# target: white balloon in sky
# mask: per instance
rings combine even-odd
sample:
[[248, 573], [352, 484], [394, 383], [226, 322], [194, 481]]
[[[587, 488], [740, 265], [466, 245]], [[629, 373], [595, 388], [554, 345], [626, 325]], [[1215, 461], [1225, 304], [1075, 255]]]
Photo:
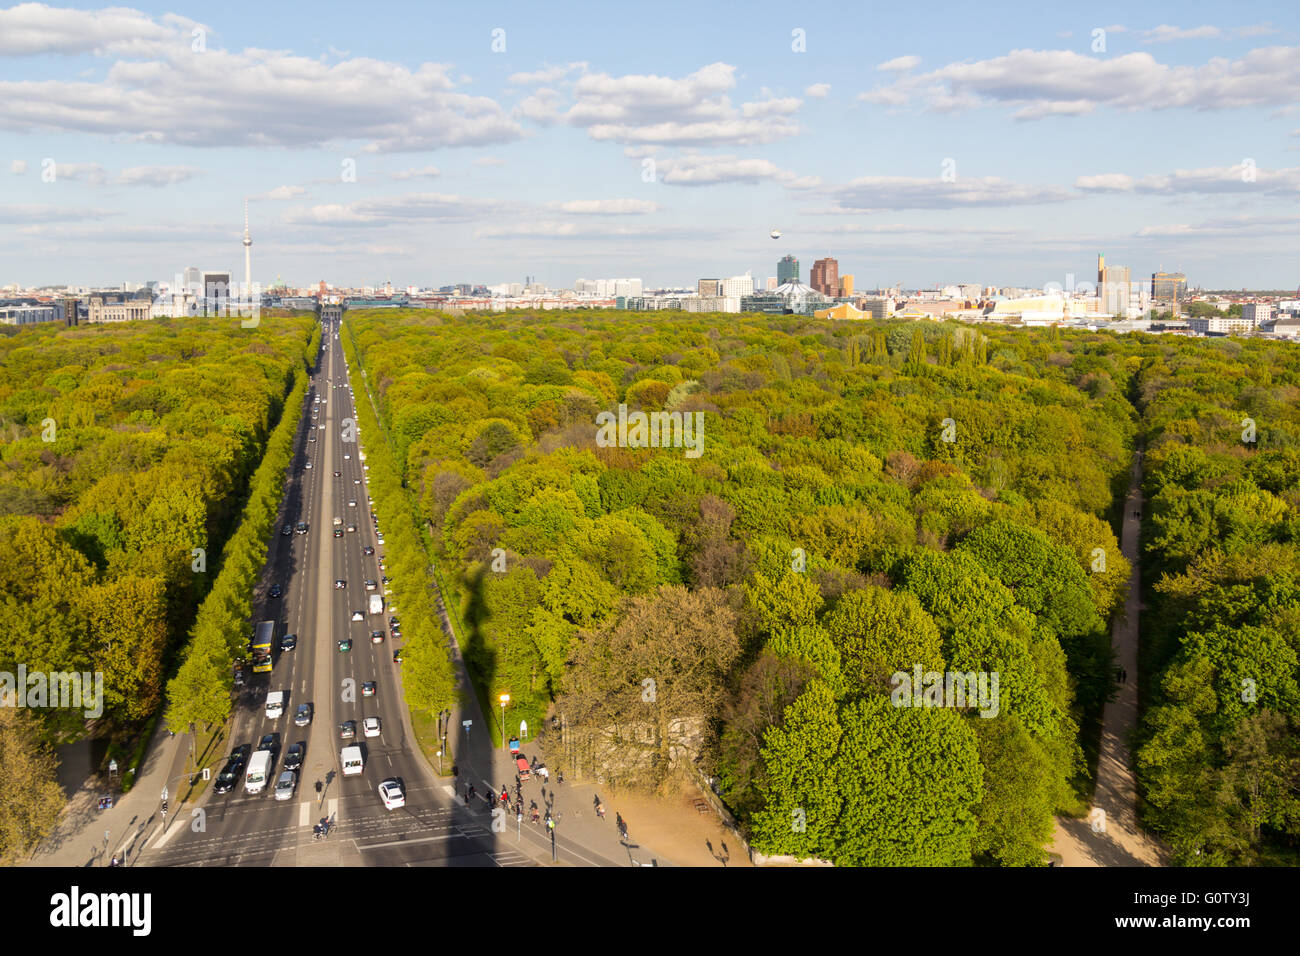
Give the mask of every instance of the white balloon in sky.
[[779, 239], [781, 236], [781, 232], [777, 229], [773, 229], [770, 234], [772, 239]]

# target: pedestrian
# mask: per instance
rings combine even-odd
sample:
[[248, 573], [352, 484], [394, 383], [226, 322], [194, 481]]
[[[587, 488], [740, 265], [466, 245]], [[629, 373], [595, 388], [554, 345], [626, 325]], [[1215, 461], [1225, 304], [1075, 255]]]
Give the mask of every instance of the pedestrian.
[[564, 779], [562, 770], [557, 770], [557, 785], [562, 785]]

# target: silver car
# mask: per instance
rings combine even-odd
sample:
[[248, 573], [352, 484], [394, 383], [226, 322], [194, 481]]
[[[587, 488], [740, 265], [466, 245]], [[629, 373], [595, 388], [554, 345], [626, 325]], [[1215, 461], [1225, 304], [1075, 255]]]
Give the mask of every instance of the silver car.
[[280, 801], [286, 801], [292, 799], [296, 788], [297, 778], [296, 772], [291, 770], [287, 770], [282, 772], [277, 781], [274, 791], [275, 800]]

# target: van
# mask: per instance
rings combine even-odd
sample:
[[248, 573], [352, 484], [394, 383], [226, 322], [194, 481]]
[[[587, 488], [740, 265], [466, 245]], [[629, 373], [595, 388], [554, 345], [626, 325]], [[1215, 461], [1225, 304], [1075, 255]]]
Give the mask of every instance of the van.
[[285, 701], [285, 691], [272, 691], [268, 693], [265, 706], [265, 713], [267, 718], [274, 719], [282, 715]]
[[343, 522], [340, 517], [335, 517], [333, 520], [333, 524], [336, 528], [342, 526]]
[[270, 750], [257, 750], [250, 759], [245, 779], [245, 791], [249, 794], [257, 794], [264, 790], [270, 773], [273, 755]]
[[341, 748], [341, 762], [343, 775], [347, 776], [362, 774], [364, 767], [364, 763], [361, 748], [354, 745]]
[[369, 613], [372, 615], [383, 614], [384, 610], [384, 601], [382, 596], [377, 594], [369, 594]]

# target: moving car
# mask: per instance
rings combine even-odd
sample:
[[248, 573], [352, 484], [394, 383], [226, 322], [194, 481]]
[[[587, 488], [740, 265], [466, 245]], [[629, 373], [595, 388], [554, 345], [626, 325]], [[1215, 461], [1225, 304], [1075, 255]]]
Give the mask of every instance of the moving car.
[[292, 535], [293, 531], [293, 527], [287, 524], [283, 527], [281, 532], [282, 536], [288, 536]]
[[275, 733], [269, 733], [262, 736], [257, 749], [268, 751], [274, 753], [279, 751], [279, 734]]
[[308, 437], [308, 441], [311, 442], [316, 442], [317, 440], [316, 435], [312, 435]]
[[366, 590], [371, 591], [376, 590], [377, 584], [374, 580], [368, 579], [364, 581], [364, 586]]
[[288, 634], [281, 638], [280, 645], [282, 651], [288, 651], [296, 648], [296, 635], [292, 634]]
[[295, 530], [297, 534], [306, 534], [308, 530], [308, 525], [304, 522], [299, 522], [296, 526]]
[[283, 592], [281, 585], [275, 584], [270, 587], [269, 596], [272, 598], [277, 598], [281, 596]]
[[353, 739], [356, 735], [356, 723], [353, 719], [340, 724], [340, 739]]
[[301, 742], [297, 742], [290, 747], [286, 754], [282, 765], [285, 770], [291, 770], [295, 771], [300, 769], [305, 755], [305, 744]]
[[309, 460], [304, 463], [304, 468], [308, 469], [312, 468], [312, 464], [310, 460]]
[[363, 554], [369, 556], [374, 554], [374, 550], [373, 546], [367, 545], [363, 547]]
[[364, 620], [364, 616], [361, 610], [357, 610], [352, 613], [351, 620], [355, 622]]
[[368, 681], [362, 683], [362, 693], [363, 697], [371, 697], [376, 696], [377, 690], [377, 684], [373, 681]]
[[344, 457], [344, 460], [350, 460], [350, 454], [345, 453], [343, 457]]
[[247, 760], [251, 752], [251, 745], [245, 744], [233, 750], [223, 768], [218, 774], [214, 788], [214, 793], [221, 794], [230, 792], [235, 786], [243, 773]]
[[350, 533], [355, 533], [357, 530], [357, 526], [354, 524], [348, 524], [346, 530]]
[[370, 637], [372, 644], [382, 643], [385, 639], [385, 634], [381, 631], [376, 630], [371, 632]]
[[308, 703], [298, 705], [294, 720], [295, 726], [304, 727], [310, 724], [312, 716], [312, 706]]
[[404, 791], [400, 781], [393, 779], [387, 779], [379, 784], [378, 791], [385, 808], [390, 810], [403, 807], [405, 803]]
[[349, 652], [352, 648], [352, 638], [345, 638], [338, 641], [338, 650], [341, 652]]
[[335, 528], [333, 531], [333, 538], [341, 538], [345, 535], [341, 528]]
[[363, 728], [365, 737], [369, 738], [374, 737], [379, 737], [381, 732], [381, 725], [380, 718], [376, 717], [367, 717], [363, 719]]
[[342, 579], [334, 581], [334, 589], [341, 590], [346, 588], [346, 581]]
[[280, 801], [286, 801], [292, 799], [297, 781], [297, 773], [292, 770], [285, 770], [280, 775], [275, 786], [274, 793], [275, 800]]
[[340, 477], [341, 473], [338, 471], [334, 471], [334, 473], [333, 473], [335, 477]]
[[356, 507], [357, 503], [355, 499], [352, 499], [348, 501], [348, 506], [351, 507]]

